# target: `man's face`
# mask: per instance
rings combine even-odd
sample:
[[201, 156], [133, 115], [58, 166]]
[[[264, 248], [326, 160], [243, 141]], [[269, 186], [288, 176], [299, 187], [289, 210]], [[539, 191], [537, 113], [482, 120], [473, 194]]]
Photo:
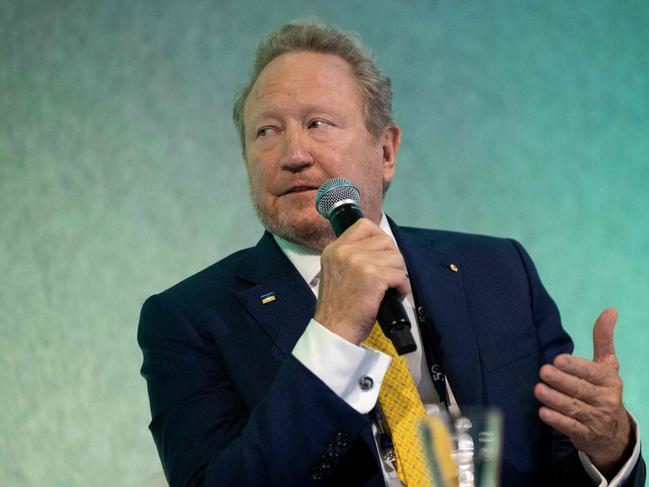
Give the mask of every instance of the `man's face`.
[[378, 223], [380, 216], [383, 186], [393, 177], [396, 152], [399, 144], [399, 128], [389, 126], [377, 140], [367, 131], [363, 115], [363, 101], [351, 68], [347, 62], [334, 55], [304, 52], [282, 54], [268, 64], [255, 83], [244, 105], [245, 153], [250, 191], [254, 206], [264, 226], [272, 232], [292, 242], [315, 248], [322, 248], [334, 238], [330, 225], [315, 209], [315, 197], [318, 187], [325, 181], [334, 177], [343, 177], [353, 182], [361, 192], [361, 203], [365, 216]]

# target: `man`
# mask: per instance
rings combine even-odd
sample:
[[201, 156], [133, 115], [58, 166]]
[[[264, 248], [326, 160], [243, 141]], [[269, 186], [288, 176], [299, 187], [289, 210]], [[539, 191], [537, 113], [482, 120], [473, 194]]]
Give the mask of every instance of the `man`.
[[[425, 474], [412, 474], [419, 467], [417, 451], [404, 454], [403, 441], [385, 412], [391, 395], [389, 377], [400, 366], [416, 396], [411, 408], [420, 411], [444, 404], [498, 406], [505, 414], [502, 485], [643, 485], [645, 472], [635, 425], [621, 403], [622, 388], [612, 340], [615, 310], [605, 310], [594, 325], [594, 361], [571, 357], [572, 343], [561, 327], [557, 309], [545, 291], [527, 254], [517, 242], [448, 232], [400, 228], [383, 216], [380, 205], [394, 173], [401, 132], [391, 119], [391, 84], [352, 37], [334, 28], [299, 23], [286, 25], [260, 44], [251, 80], [235, 104], [234, 119], [240, 134], [253, 204], [267, 231], [256, 246], [234, 254], [164, 292], [148, 299], [143, 307], [138, 338], [144, 354], [143, 375], [147, 379], [152, 415], [151, 430], [171, 486], [206, 485], [425, 485]], [[315, 211], [314, 198], [320, 184], [332, 177], [344, 177], [360, 187], [364, 217], [336, 240], [328, 222]], [[377, 350], [375, 319], [383, 294], [394, 287], [404, 300], [419, 348], [403, 359]], [[436, 359], [445, 367], [449, 388], [439, 388], [428, 370]], [[384, 448], [381, 420], [385, 419], [395, 447]], [[384, 455], [395, 449], [396, 462]]]

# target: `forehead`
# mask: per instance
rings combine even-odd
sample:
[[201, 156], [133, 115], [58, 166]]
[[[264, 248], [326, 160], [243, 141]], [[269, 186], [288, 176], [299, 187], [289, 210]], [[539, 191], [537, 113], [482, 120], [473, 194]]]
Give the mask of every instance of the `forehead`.
[[244, 117], [253, 116], [261, 112], [270, 111], [291, 106], [300, 107], [336, 106], [341, 109], [360, 111], [362, 107], [360, 91], [351, 66], [344, 60], [336, 55], [308, 52], [295, 52], [280, 55], [268, 64], [260, 74], [247, 98], [244, 108]]

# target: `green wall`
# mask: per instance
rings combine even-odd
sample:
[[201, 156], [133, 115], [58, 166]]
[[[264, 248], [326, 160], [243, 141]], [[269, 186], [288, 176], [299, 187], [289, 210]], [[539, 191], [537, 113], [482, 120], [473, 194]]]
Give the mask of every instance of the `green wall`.
[[644, 427], [649, 426], [649, 382], [644, 375], [649, 332], [649, 196], [649, 4], [645, 1], [382, 1], [273, 2], [237, 1], [98, 1], [4, 0], [0, 5], [0, 321], [1, 416], [0, 471], [3, 486], [131, 486], [161, 467], [147, 428], [149, 417], [144, 381], [138, 374], [141, 358], [135, 339], [139, 308], [145, 298], [235, 250], [256, 242], [261, 230], [250, 207], [236, 135], [229, 118], [233, 96], [247, 74], [257, 37], [287, 20], [312, 14], [361, 34], [395, 84], [395, 116], [404, 131], [398, 169], [387, 203], [387, 211], [400, 223], [514, 237], [528, 248], [560, 309], [580, 355], [591, 356], [591, 324], [601, 309], [612, 304], [621, 310], [617, 338], [627, 404]]

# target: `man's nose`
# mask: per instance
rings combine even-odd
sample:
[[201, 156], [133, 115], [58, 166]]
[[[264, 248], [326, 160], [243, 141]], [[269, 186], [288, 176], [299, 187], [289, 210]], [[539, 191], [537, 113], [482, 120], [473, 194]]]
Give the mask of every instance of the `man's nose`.
[[300, 129], [296, 128], [285, 131], [284, 152], [282, 160], [282, 168], [294, 172], [300, 171], [307, 167], [313, 165], [313, 158], [311, 152], [310, 140], [307, 133]]

